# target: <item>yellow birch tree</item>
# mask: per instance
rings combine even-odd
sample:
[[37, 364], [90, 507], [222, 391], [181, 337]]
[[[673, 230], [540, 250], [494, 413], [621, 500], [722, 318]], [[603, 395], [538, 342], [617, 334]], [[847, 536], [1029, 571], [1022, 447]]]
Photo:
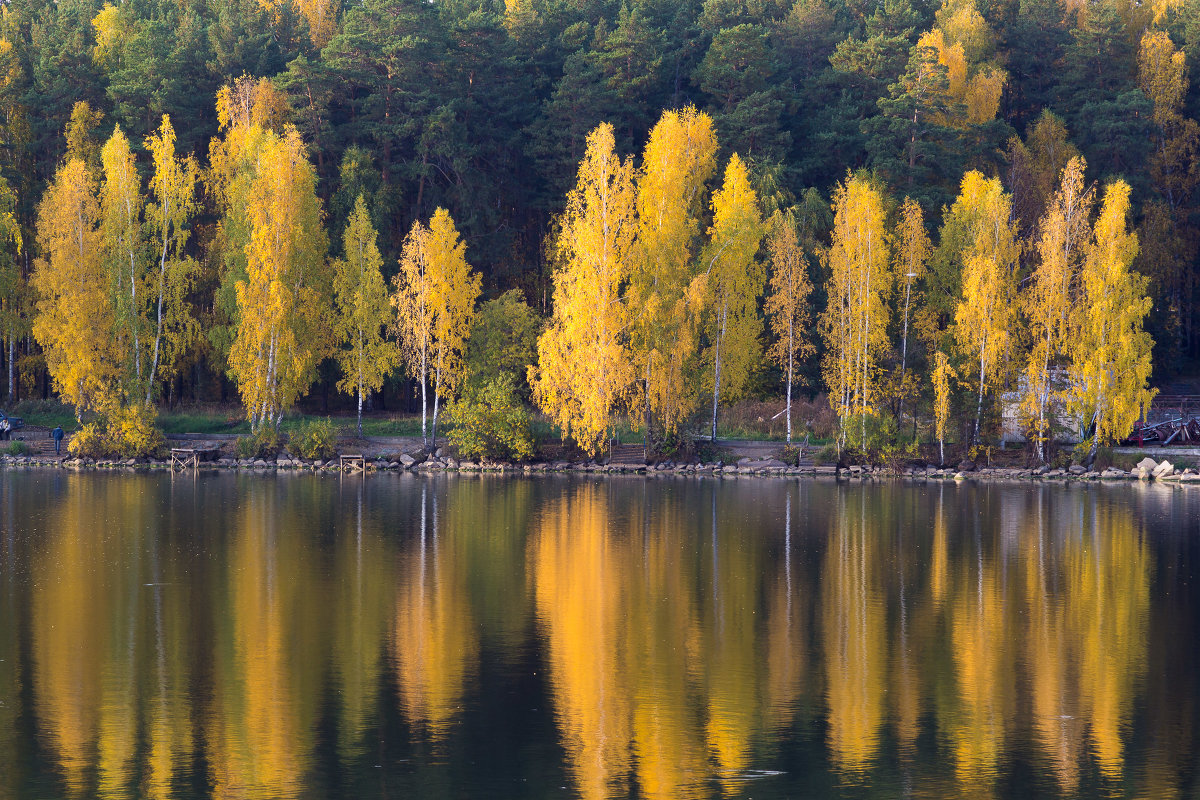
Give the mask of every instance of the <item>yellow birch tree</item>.
[[116, 337], [115, 345], [122, 355], [122, 393], [128, 397], [140, 394], [143, 384], [143, 365], [141, 335], [142, 318], [139, 285], [144, 283], [146, 240], [143, 232], [142, 217], [144, 202], [134, 156], [124, 133], [118, 125], [102, 149], [100, 155], [104, 178], [100, 194], [101, 228], [108, 287], [112, 294], [113, 330]]
[[357, 433], [362, 436], [362, 407], [365, 394], [379, 389], [398, 361], [397, 347], [382, 334], [391, 317], [391, 307], [381, 270], [382, 259], [377, 246], [377, 235], [372, 225], [364, 198], [359, 195], [343, 236], [344, 258], [336, 262], [333, 286], [337, 317], [336, 327], [343, 344], [349, 344], [337, 351], [337, 360], [344, 376], [337, 385], [339, 390], [357, 396]]
[[711, 117], [689, 105], [685, 110], [665, 110], [650, 134], [637, 180], [638, 222], [636, 256], [630, 279], [631, 349], [639, 371], [647, 440], [655, 416], [665, 432], [672, 433], [694, 409], [698, 394], [688, 388], [692, 381], [688, 369], [697, 349], [697, 315], [687, 289], [695, 274], [706, 184], [716, 169], [717, 141]]
[[1023, 415], [1032, 421], [1033, 435], [1039, 460], [1045, 461], [1045, 447], [1051, 420], [1055, 419], [1055, 389], [1051, 382], [1052, 366], [1059, 361], [1066, 349], [1079, 266], [1090, 234], [1089, 219], [1094, 201], [1094, 192], [1084, 186], [1085, 161], [1080, 157], [1074, 157], [1063, 171], [1061, 186], [1049, 205], [1041, 224], [1037, 246], [1039, 261], [1029, 288], [1022, 296], [1025, 313], [1029, 321], [1033, 341], [1026, 370], [1021, 402]]
[[461, 382], [464, 373], [462, 356], [473, 318], [475, 305], [481, 291], [481, 276], [472, 270], [465, 257], [465, 245], [461, 240], [448, 210], [438, 207], [430, 222], [427, 244], [433, 306], [431, 365], [434, 379], [434, 410], [432, 422], [432, 436], [435, 446], [439, 413], [439, 401], [442, 396], [451, 397]]
[[1079, 301], [1076, 305], [1069, 348], [1073, 390], [1071, 406], [1085, 430], [1094, 426], [1090, 454], [1093, 458], [1100, 443], [1125, 437], [1148, 408], [1155, 391], [1148, 389], [1153, 341], [1142, 325], [1152, 303], [1146, 295], [1147, 280], [1130, 268], [1138, 252], [1138, 237], [1127, 228], [1130, 186], [1120, 179], [1106, 187], [1099, 216], [1081, 268]]
[[935, 393], [935, 430], [939, 445], [940, 464], [945, 464], [944, 443], [946, 425], [949, 419], [951, 392], [951, 381], [957, 377], [946, 355], [940, 351], [936, 351], [934, 361], [934, 368], [932, 376]]
[[745, 163], [734, 152], [727, 166], [722, 187], [712, 198], [713, 223], [709, 230], [709, 242], [703, 256], [706, 272], [696, 279], [704, 289], [709, 345], [705, 360], [712, 360], [713, 402], [711, 433], [714, 443], [717, 436], [717, 417], [723, 381], [727, 400], [740, 395], [761, 352], [760, 336], [763, 326], [756, 306], [765, 281], [765, 270], [757, 255], [765, 229]]
[[834, 225], [831, 245], [826, 255], [830, 276], [827, 283], [827, 307], [820, 320], [820, 328], [826, 344], [826, 353], [822, 366], [823, 375], [830, 392], [830, 401], [841, 422], [840, 445], [846, 442], [848, 416], [861, 416], [861, 437], [866, 439], [866, 416], [874, 411], [873, 401], [878, 357], [887, 348], [888, 298], [891, 281], [883, 199], [881, 192], [862, 177], [850, 176], [833, 191]]
[[926, 231], [922, 210], [918, 202], [907, 196], [901, 206], [896, 241], [896, 278], [904, 283], [904, 310], [903, 314], [901, 362], [899, 388], [899, 408], [898, 419], [902, 421], [904, 399], [907, 393], [905, 385], [910, 308], [913, 297], [913, 284], [923, 276], [932, 248]]
[[28, 320], [27, 308], [29, 293], [28, 283], [23, 274], [21, 254], [23, 246], [21, 228], [16, 216], [17, 198], [8, 182], [0, 175], [0, 344], [7, 345], [8, 397], [10, 401], [15, 400], [15, 352], [16, 340], [27, 330]]
[[976, 170], [964, 175], [960, 194], [951, 213], [959, 210], [971, 219], [967, 245], [962, 254], [962, 294], [956, 310], [954, 332], [955, 339], [964, 356], [978, 363], [978, 392], [973, 444], [978, 444], [984, 394], [1004, 375], [1004, 356], [1009, 350], [1016, 305], [1016, 270], [1021, 247], [1011, 212], [1011, 197], [1003, 191], [999, 179], [987, 179]]
[[429, 261], [429, 231], [418, 219], [413, 224], [404, 241], [399, 262], [400, 269], [393, 279], [394, 291], [390, 299], [396, 313], [394, 326], [402, 359], [412, 377], [417, 380], [421, 391], [421, 426], [423, 445], [428, 447], [427, 426], [427, 387], [434, 333], [435, 311]]
[[194, 260], [183, 253], [190, 234], [188, 227], [198, 208], [195, 196], [199, 169], [193, 157], [177, 158], [175, 152], [176, 136], [168, 116], [164, 113], [159, 130], [144, 140], [155, 168], [150, 183], [150, 199], [145, 212], [147, 226], [153, 238], [157, 275], [150, 275], [148, 298], [152, 306], [153, 344], [149, 354], [149, 369], [145, 390], [146, 404], [153, 401], [156, 382], [160, 375], [168, 377], [174, 374], [180, 358], [197, 333], [198, 325], [187, 304], [186, 297], [194, 282], [198, 269]]
[[621, 291], [630, 273], [636, 221], [636, 200], [631, 159], [622, 160], [616, 153], [613, 127], [605, 122], [588, 135], [586, 153], [580, 165], [576, 186], [569, 194], [552, 248], [559, 265], [554, 274], [553, 319], [538, 341], [538, 366], [529, 372], [534, 400], [561, 428], [564, 434], [592, 456], [600, 450], [611, 428], [612, 416], [627, 396], [636, 373], [626, 344], [628, 313]]
[[251, 238], [246, 248], [247, 278], [236, 283], [239, 322], [230, 355], [230, 364], [254, 431], [268, 424], [277, 428], [282, 415], [312, 380], [317, 363], [328, 349], [329, 339], [323, 317], [330, 295], [326, 270], [327, 246], [315, 189], [316, 179], [297, 132], [290, 127], [281, 135], [269, 132], [257, 157], [246, 210]]
[[810, 320], [809, 298], [813, 288], [808, 276], [806, 258], [799, 243], [794, 219], [777, 211], [771, 220], [771, 230], [768, 239], [772, 268], [769, 293], [764, 306], [776, 339], [769, 352], [785, 371], [787, 431], [786, 440], [789, 445], [792, 439], [792, 389], [795, 360], [815, 352], [809, 336]]
[[32, 283], [39, 296], [32, 332], [44, 351], [48, 371], [58, 393], [75, 407], [77, 417], [108, 397], [122, 362], [115, 341], [108, 283], [102, 257], [102, 237], [98, 226], [100, 214], [94, 179], [81, 159], [70, 158], [57, 172], [38, 207], [38, 243], [42, 256], [35, 261]]

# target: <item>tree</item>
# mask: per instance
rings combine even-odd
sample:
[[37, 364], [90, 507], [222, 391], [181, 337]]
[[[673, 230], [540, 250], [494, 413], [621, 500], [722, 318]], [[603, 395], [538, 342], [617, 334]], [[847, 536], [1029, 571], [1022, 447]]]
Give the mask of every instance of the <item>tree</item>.
[[1142, 326], [1152, 303], [1146, 294], [1146, 279], [1130, 269], [1138, 251], [1137, 237], [1127, 226], [1130, 186], [1119, 179], [1106, 187], [1090, 245], [1083, 260], [1080, 278], [1080, 298], [1075, 308], [1070, 348], [1073, 393], [1071, 405], [1085, 430], [1092, 428], [1090, 458], [1094, 457], [1099, 444], [1127, 436], [1138, 417], [1144, 416], [1156, 391], [1146, 388], [1150, 374], [1152, 341]]
[[467, 382], [481, 384], [498, 379], [505, 374], [513, 375], [514, 385], [523, 396], [528, 397], [528, 385], [525, 381], [526, 367], [535, 361], [537, 353], [537, 343], [542, 321], [525, 300], [520, 289], [512, 289], [495, 299], [483, 303], [475, 315], [465, 349], [464, 358]]
[[100, 213], [95, 194], [95, 181], [82, 160], [73, 157], [60, 168], [38, 207], [38, 243], [42, 256], [35, 261], [32, 284], [40, 296], [32, 332], [44, 351], [47, 366], [58, 394], [75, 406], [77, 418], [110, 395], [121, 361], [116, 348], [108, 282], [102, 259], [102, 238], [98, 226]]
[[534, 401], [586, 452], [594, 455], [604, 443], [611, 428], [612, 416], [627, 396], [634, 374], [626, 343], [629, 314], [620, 291], [630, 274], [636, 220], [632, 162], [616, 155], [613, 127], [604, 122], [588, 136], [586, 154], [580, 165], [576, 185], [569, 195], [551, 247], [559, 265], [554, 274], [553, 317], [548, 328], [538, 340], [538, 366], [530, 372]]
[[692, 377], [687, 372], [697, 347], [697, 307], [688, 290], [696, 271], [705, 185], [715, 171], [717, 144], [711, 118], [691, 106], [680, 111], [666, 110], [649, 135], [637, 181], [637, 242], [628, 295], [631, 319], [631, 350], [641, 376], [641, 394], [648, 443], [652, 421], [656, 416], [664, 431], [672, 434], [694, 409], [697, 395], [687, 389]]
[[170, 376], [174, 373], [183, 354], [196, 335], [197, 324], [189, 309], [186, 298], [198, 272], [196, 262], [184, 254], [190, 231], [188, 226], [199, 208], [195, 198], [199, 169], [193, 157], [178, 159], [175, 154], [175, 133], [169, 117], [163, 114], [160, 129], [145, 140], [153, 161], [154, 172], [150, 182], [150, 202], [146, 207], [146, 222], [153, 239], [158, 274], [149, 280], [150, 300], [153, 304], [153, 345], [145, 388], [146, 404], [152, 402], [159, 374]]
[[949, 418], [951, 391], [951, 383], [957, 376], [946, 355], [939, 350], [935, 353], [934, 368], [932, 376], [935, 393], [934, 415], [935, 419], [935, 431], [939, 445], [939, 462], [945, 464], [944, 443], [946, 425]]
[[1021, 248], [1011, 210], [1011, 197], [1004, 193], [998, 179], [986, 179], [976, 170], [964, 175], [960, 194], [955, 203], [971, 220], [967, 245], [962, 254], [962, 293], [955, 314], [954, 336], [963, 355], [978, 362], [978, 394], [973, 443], [978, 445], [984, 393], [999, 382], [1006, 366], [1004, 358], [1010, 351], [1016, 300], [1016, 271]]
[[919, 204], [910, 197], [906, 197], [900, 209], [899, 226], [896, 237], [896, 277], [904, 282], [904, 303], [900, 375], [898, 420], [902, 421], [904, 399], [907, 392], [905, 384], [911, 299], [913, 284], [923, 276], [926, 264], [932, 249], [925, 227], [923, 213]]
[[427, 401], [426, 388], [431, 372], [433, 377], [434, 405], [432, 438], [435, 444], [440, 396], [452, 394], [461, 381], [464, 373], [462, 356], [481, 285], [480, 276], [472, 271], [465, 259], [465, 246], [460, 240], [449, 212], [438, 208], [427, 228], [416, 220], [404, 244], [400, 271], [394, 279], [396, 290], [391, 301], [397, 310], [397, 327], [405, 360], [413, 377], [422, 385], [422, 434], [425, 439]]
[[832, 241], [825, 258], [830, 275], [826, 284], [827, 306], [819, 325], [827, 346], [822, 371], [830, 393], [830, 402], [841, 423], [840, 443], [845, 444], [847, 432], [846, 421], [851, 416], [861, 416], [861, 439], [866, 440], [866, 416], [874, 412], [873, 399], [878, 359], [887, 346], [887, 300], [891, 286], [888, 243], [885, 231], [885, 212], [882, 193], [863, 177], [850, 176], [834, 190], [833, 203], [835, 213]]
[[421, 426], [423, 445], [428, 447], [427, 426], [427, 390], [432, 348], [435, 311], [428, 253], [429, 230], [416, 219], [405, 239], [399, 264], [400, 269], [393, 279], [394, 290], [391, 300], [396, 312], [395, 328], [403, 361], [407, 365], [410, 375], [417, 380], [421, 391]]
[[145, 241], [142, 216], [144, 201], [134, 157], [127, 139], [119, 125], [100, 152], [104, 178], [100, 194], [101, 228], [108, 288], [112, 292], [113, 328], [117, 338], [115, 345], [121, 353], [123, 394], [133, 397], [141, 393], [143, 385], [143, 357], [140, 330], [143, 322], [139, 286], [145, 279]]
[[230, 351], [230, 370], [237, 382], [252, 427], [256, 432], [267, 424], [277, 429], [283, 414], [312, 381], [319, 358], [325, 355], [330, 345], [326, 318], [330, 294], [326, 269], [327, 242], [320, 222], [321, 208], [315, 194], [315, 176], [297, 132], [289, 127], [283, 134], [267, 133], [256, 159], [256, 169], [246, 204], [249, 241], [246, 247], [246, 278], [236, 283], [238, 318], [237, 334]]
[[7, 345], [7, 396], [10, 402], [15, 401], [15, 362], [16, 340], [27, 330], [28, 316], [29, 288], [22, 272], [22, 263], [20, 258], [23, 248], [21, 229], [15, 214], [16, 198], [9, 183], [0, 176], [0, 345]]
[[434, 377], [434, 410], [432, 424], [432, 435], [435, 445], [439, 415], [439, 401], [442, 396], [452, 396], [464, 377], [462, 356], [474, 313], [475, 304], [481, 291], [481, 277], [471, 269], [465, 258], [465, 246], [448, 211], [438, 207], [430, 222], [427, 242], [434, 311], [431, 358]]
[[792, 437], [792, 390], [795, 360], [814, 353], [814, 347], [809, 337], [810, 317], [809, 298], [813, 288], [808, 276], [806, 258], [798, 240], [795, 223], [790, 216], [778, 212], [772, 217], [768, 246], [771, 256], [772, 272], [769, 291], [764, 308], [776, 339], [769, 352], [785, 370], [787, 433], [786, 441], [790, 445]]
[[371, 222], [364, 198], [360, 194], [343, 235], [343, 258], [335, 263], [333, 285], [337, 316], [335, 326], [344, 346], [338, 350], [336, 356], [344, 377], [338, 382], [338, 390], [357, 396], [357, 433], [362, 437], [362, 407], [365, 393], [379, 389], [394, 367], [398, 357], [395, 346], [382, 334], [391, 317], [391, 307], [381, 271], [382, 259], [376, 244], [377, 235]]
[[762, 326], [756, 305], [765, 281], [765, 270], [756, 256], [765, 230], [745, 165], [735, 152], [727, 165], [722, 187], [712, 198], [713, 223], [709, 229], [709, 242], [703, 256], [706, 272], [697, 278], [704, 290], [709, 345], [707, 358], [711, 359], [713, 380], [712, 440], [716, 440], [718, 410], [724, 378], [726, 398], [735, 398], [742, 392], [761, 350], [759, 339]]
[[1075, 301], [1079, 267], [1090, 232], [1089, 221], [1095, 193], [1084, 185], [1085, 162], [1080, 156], [1071, 160], [1063, 171], [1061, 187], [1054, 197], [1040, 226], [1040, 235], [1037, 245], [1039, 260], [1029, 288], [1022, 295], [1025, 314], [1029, 321], [1033, 342], [1026, 369], [1022, 398], [1022, 410], [1033, 422], [1033, 435], [1039, 460], [1045, 461], [1044, 444], [1048, 436], [1049, 421], [1056, 418], [1053, 401], [1056, 393], [1052, 383], [1051, 365], [1057, 363], [1066, 350], [1070, 332], [1071, 313]]

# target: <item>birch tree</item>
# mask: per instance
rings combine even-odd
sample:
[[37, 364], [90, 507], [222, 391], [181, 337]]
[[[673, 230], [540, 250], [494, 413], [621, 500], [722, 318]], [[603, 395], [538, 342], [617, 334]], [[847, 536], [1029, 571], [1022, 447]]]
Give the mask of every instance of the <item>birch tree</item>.
[[561, 427], [564, 436], [572, 439], [590, 455], [598, 452], [611, 431], [613, 415], [626, 399], [635, 375], [627, 344], [628, 311], [620, 290], [630, 276], [636, 219], [633, 163], [617, 156], [612, 126], [604, 122], [589, 135], [574, 189], [570, 193], [551, 248], [559, 265], [554, 274], [553, 318], [538, 342], [538, 366], [529, 373], [535, 403]]
[[7, 384], [7, 396], [11, 402], [16, 399], [15, 386], [15, 352], [17, 339], [28, 330], [28, 318], [29, 288], [23, 272], [21, 258], [23, 247], [21, 228], [16, 216], [16, 197], [8, 182], [0, 175], [0, 345], [6, 346]]
[[164, 114], [159, 129], [144, 141], [151, 155], [154, 169], [150, 184], [150, 200], [145, 209], [146, 224], [152, 238], [155, 262], [148, 286], [153, 343], [148, 352], [149, 368], [145, 389], [146, 404], [153, 401], [158, 378], [174, 375], [182, 355], [197, 333], [198, 325], [186, 302], [186, 295], [193, 285], [198, 271], [196, 262], [184, 253], [190, 234], [189, 224], [198, 210], [195, 194], [200, 170], [192, 157], [178, 158], [175, 152], [176, 136], [168, 116]]
[[806, 257], [799, 243], [794, 219], [778, 212], [772, 217], [768, 245], [771, 258], [772, 273], [765, 308], [775, 339], [769, 353], [785, 371], [787, 433], [786, 440], [789, 446], [792, 440], [792, 391], [795, 361], [813, 353], [814, 348], [810, 338], [810, 316], [809, 299], [813, 288], [808, 276]]
[[1099, 443], [1112, 441], [1128, 435], [1137, 419], [1146, 413], [1155, 391], [1148, 389], [1153, 341], [1143, 326], [1152, 303], [1146, 295], [1147, 280], [1130, 268], [1138, 252], [1138, 238], [1128, 227], [1130, 186], [1119, 179], [1106, 187], [1101, 208], [1081, 269], [1079, 301], [1075, 306], [1070, 344], [1073, 409], [1085, 429], [1094, 426], [1089, 457], [1094, 458]]
[[863, 177], [849, 176], [834, 190], [833, 205], [835, 212], [831, 246], [826, 255], [830, 276], [826, 285], [828, 302], [819, 324], [826, 346], [826, 353], [822, 366], [823, 375], [830, 392], [830, 401], [841, 422], [840, 443], [846, 444], [848, 417], [859, 416], [861, 441], [866, 440], [866, 416], [874, 411], [874, 396], [878, 359], [887, 347], [888, 297], [890, 292], [889, 251], [885, 227], [885, 213], [882, 194]]
[[472, 270], [465, 257], [465, 244], [461, 241], [453, 220], [448, 211], [438, 207], [430, 222], [427, 243], [434, 312], [433, 317], [431, 363], [434, 380], [434, 410], [432, 424], [432, 436], [435, 446], [441, 397], [451, 398], [461, 383], [464, 374], [463, 353], [481, 288], [481, 276]]
[[1089, 219], [1094, 201], [1094, 192], [1084, 185], [1085, 161], [1080, 157], [1074, 157], [1062, 172], [1061, 186], [1048, 205], [1046, 214], [1040, 224], [1037, 248], [1039, 259], [1028, 290], [1022, 294], [1024, 311], [1029, 321], [1032, 344], [1026, 369], [1021, 402], [1022, 414], [1032, 421], [1032, 435], [1039, 460], [1044, 462], [1046, 457], [1045, 444], [1049, 435], [1050, 421], [1056, 418], [1056, 391], [1052, 383], [1052, 366], [1060, 362], [1067, 348], [1073, 305], [1077, 297], [1079, 269], [1090, 235]]
[[41, 256], [34, 263], [32, 284], [39, 297], [32, 333], [44, 351], [47, 368], [55, 388], [62, 398], [75, 406], [77, 417], [107, 399], [116, 380], [120, 358], [115, 342], [109, 288], [102, 257], [102, 238], [99, 228], [100, 213], [95, 180], [81, 159], [73, 158], [60, 167], [38, 206], [37, 238]]
[[697, 307], [688, 290], [696, 271], [706, 184], [716, 169], [717, 142], [711, 117], [690, 106], [680, 111], [666, 110], [649, 135], [637, 181], [637, 242], [629, 289], [632, 355], [640, 373], [640, 398], [645, 419], [647, 442], [652, 421], [655, 417], [666, 432], [674, 432], [694, 409], [697, 396], [689, 387], [692, 382], [689, 367], [697, 348]]
[[1009, 351], [1016, 306], [1016, 270], [1021, 249], [1011, 211], [1011, 197], [1003, 192], [999, 179], [987, 179], [975, 170], [964, 175], [960, 194], [950, 212], [964, 214], [970, 221], [967, 246], [962, 254], [962, 293], [955, 315], [954, 337], [964, 356], [978, 364], [978, 391], [973, 443], [978, 445], [984, 395], [1004, 376], [1004, 357]]
[[901, 358], [900, 372], [898, 420], [902, 421], [904, 400], [907, 392], [905, 385], [910, 314], [914, 283], [923, 276], [932, 248], [926, 230], [921, 206], [910, 197], [906, 197], [900, 209], [898, 229], [896, 239], [895, 267], [897, 280], [903, 282], [904, 290]]
[[364, 198], [360, 194], [348, 222], [343, 238], [344, 258], [336, 262], [333, 287], [336, 307], [336, 328], [343, 345], [335, 354], [343, 375], [338, 384], [338, 390], [354, 395], [357, 400], [357, 433], [362, 436], [362, 408], [365, 394], [379, 389], [396, 364], [399, 356], [395, 346], [383, 333], [391, 318], [391, 307], [382, 273], [382, 259], [376, 243], [377, 235], [372, 225]]
[[246, 279], [236, 283], [239, 322], [230, 355], [230, 369], [237, 382], [253, 430], [269, 425], [277, 429], [283, 414], [313, 379], [317, 363], [328, 350], [330, 339], [324, 313], [330, 301], [325, 259], [327, 246], [320, 220], [320, 206], [315, 194], [316, 179], [297, 132], [289, 127], [284, 134], [267, 133], [256, 158], [255, 175], [248, 195], [247, 214], [250, 238], [246, 248]]
[[727, 399], [740, 394], [761, 351], [760, 337], [763, 326], [756, 307], [765, 279], [765, 270], [757, 255], [765, 230], [745, 164], [735, 152], [731, 157], [726, 169], [723, 184], [712, 200], [713, 223], [709, 230], [709, 242], [703, 257], [707, 272], [698, 279], [703, 282], [707, 311], [707, 336], [709, 345], [705, 358], [712, 363], [713, 395], [711, 434], [715, 443], [717, 435], [717, 418], [723, 379]]
[[395, 329], [402, 359], [411, 377], [418, 381], [421, 393], [421, 426], [423, 446], [428, 447], [427, 422], [427, 397], [428, 377], [433, 346], [435, 307], [429, 260], [429, 230], [417, 219], [404, 240], [399, 266], [400, 270], [393, 279], [394, 290], [391, 299], [396, 314]]
[[939, 445], [939, 463], [945, 464], [944, 445], [945, 431], [949, 417], [951, 393], [951, 383], [957, 376], [946, 355], [939, 350], [935, 354], [932, 377], [935, 395], [934, 413], [935, 421], [935, 431]]
[[142, 218], [144, 202], [134, 156], [124, 133], [118, 125], [101, 150], [100, 156], [103, 172], [103, 182], [100, 193], [101, 228], [108, 287], [112, 294], [113, 324], [117, 347], [121, 353], [123, 393], [128, 396], [137, 396], [144, 386], [142, 342], [141, 337], [143, 298], [139, 296], [139, 286], [144, 284], [146, 245]]

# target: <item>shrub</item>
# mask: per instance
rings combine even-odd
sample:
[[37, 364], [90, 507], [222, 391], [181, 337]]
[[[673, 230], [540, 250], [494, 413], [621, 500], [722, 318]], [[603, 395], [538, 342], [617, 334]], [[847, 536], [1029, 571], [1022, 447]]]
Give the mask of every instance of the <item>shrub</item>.
[[1093, 469], [1097, 471], [1102, 471], [1114, 465], [1114, 455], [1112, 447], [1098, 447], [1093, 465]]
[[835, 444], [831, 443], [826, 445], [813, 455], [814, 464], [819, 466], [838, 463], [839, 459], [839, 453]]
[[449, 440], [461, 456], [516, 460], [532, 457], [533, 443], [529, 414], [517, 396], [515, 382], [511, 374], [505, 373], [476, 387], [468, 387], [462, 398], [451, 404], [448, 415], [453, 426], [448, 435]]
[[164, 438], [157, 426], [157, 411], [153, 407], [138, 403], [121, 405], [114, 403], [103, 405], [100, 415], [94, 420], [81, 427], [72, 437], [68, 445], [68, 451], [78, 457], [101, 458], [137, 458], [159, 456], [164, 444]]
[[32, 449], [23, 441], [13, 441], [4, 448], [1, 452], [7, 455], [14, 456], [23, 456], [32, 454]]
[[108, 455], [108, 444], [103, 425], [100, 421], [94, 421], [84, 425], [74, 433], [68, 444], [68, 450], [73, 456], [84, 458], [100, 458]]
[[264, 425], [256, 432], [238, 438], [236, 442], [236, 450], [239, 458], [274, 458], [280, 450], [280, 440], [277, 431], [271, 425]]
[[310, 420], [300, 423], [297, 427], [289, 436], [289, 448], [295, 454], [306, 459], [327, 459], [335, 456], [337, 432], [331, 420], [327, 418]]

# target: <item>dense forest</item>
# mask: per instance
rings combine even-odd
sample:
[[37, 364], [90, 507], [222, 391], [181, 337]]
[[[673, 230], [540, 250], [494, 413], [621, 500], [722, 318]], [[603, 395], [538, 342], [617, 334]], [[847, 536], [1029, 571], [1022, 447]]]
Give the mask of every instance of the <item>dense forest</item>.
[[[761, 345], [745, 356], [741, 392], [779, 395], [785, 371], [801, 392], [843, 392], [842, 411], [877, 409], [883, 397], [900, 419], [906, 397], [936, 416], [938, 378], [959, 369], [961, 407], [977, 428], [985, 394], [1017, 382], [1023, 363], [999, 376], [938, 339], [952, 326], [979, 327], [954, 311], [964, 291], [970, 220], [1003, 207], [1011, 233], [1009, 305], [1041, 284], [1047, 218], [1072, 191], [1094, 250], [1118, 206], [1136, 237], [1132, 269], [1151, 301], [1145, 319], [1158, 383], [1187, 372], [1200, 353], [1196, 309], [1200, 163], [1200, 0], [1066, 3], [1050, 0], [664, 2], [366, 0], [343, 7], [328, 0], [129, 0], [118, 6], [87, 0], [13, 0], [0, 11], [0, 173], [6, 181], [0, 323], [9, 395], [85, 398], [111, 356], [93, 352], [66, 386], [53, 339], [86, 339], [89, 325], [38, 312], [57, 289], [37, 269], [68, 283], [73, 276], [52, 267], [69, 232], [49, 230], [73, 202], [90, 213], [92, 244], [111, 316], [143, 319], [131, 326], [138, 392], [151, 399], [233, 400], [240, 393], [252, 416], [273, 417], [280, 398], [246, 395], [249, 343], [238, 338], [245, 291], [254, 290], [255, 207], [265, 227], [303, 229], [285, 259], [325, 271], [330, 306], [337, 270], [370, 268], [346, 249], [377, 234], [378, 269], [389, 284], [427, 243], [440, 241], [478, 274], [464, 295], [496, 329], [561, 330], [563, 320], [543, 322], [513, 308], [525, 299], [538, 319], [560, 314], [562, 275], [579, 249], [564, 245], [574, 209], [585, 217], [584, 172], [602, 126], [614, 159], [643, 172], [665, 109], [711, 122], [712, 164], [699, 170], [682, 246], [695, 266], [723, 232], [718, 196], [732, 203], [742, 176], [759, 233], [745, 263], [765, 267], [746, 313], [778, 319], [783, 307], [766, 286], [788, 262], [777, 219], [789, 220], [800, 281], [813, 287], [792, 319], [815, 328], [794, 343], [774, 324], [748, 333]], [[918, 267], [888, 263], [893, 285], [878, 296], [891, 310], [858, 364], [876, 399], [829, 377], [831, 359], [848, 359], [831, 336], [829, 289], [838, 284], [838, 213], [877, 214], [891, 253], [917, 255]], [[284, 394], [294, 400], [316, 386], [417, 409], [420, 385], [394, 369], [355, 382], [351, 362], [326, 349], [297, 365]], [[544, 366], [522, 390], [570, 429], [571, 422]], [[293, 336], [315, 335], [325, 324], [299, 294]], [[1039, 328], [1027, 310], [1012, 327], [1023, 353], [1036, 345]], [[632, 303], [639, 289], [637, 269], [615, 275], [615, 291]], [[141, 265], [124, 291], [116, 264], [121, 253]], [[698, 320], [695, 352], [718, 345], [710, 324]], [[270, 191], [256, 188], [269, 163], [282, 176]], [[137, 285], [150, 286], [158, 308], [138, 306]], [[1071, 356], [1054, 344], [1044, 374]], [[1017, 362], [1014, 346], [993, 356], [982, 360]], [[639, 392], [651, 422], [650, 377]], [[605, 409], [630, 402], [619, 387]], [[720, 388], [720, 358], [706, 390]], [[379, 351], [375, 365], [402, 358]]]

